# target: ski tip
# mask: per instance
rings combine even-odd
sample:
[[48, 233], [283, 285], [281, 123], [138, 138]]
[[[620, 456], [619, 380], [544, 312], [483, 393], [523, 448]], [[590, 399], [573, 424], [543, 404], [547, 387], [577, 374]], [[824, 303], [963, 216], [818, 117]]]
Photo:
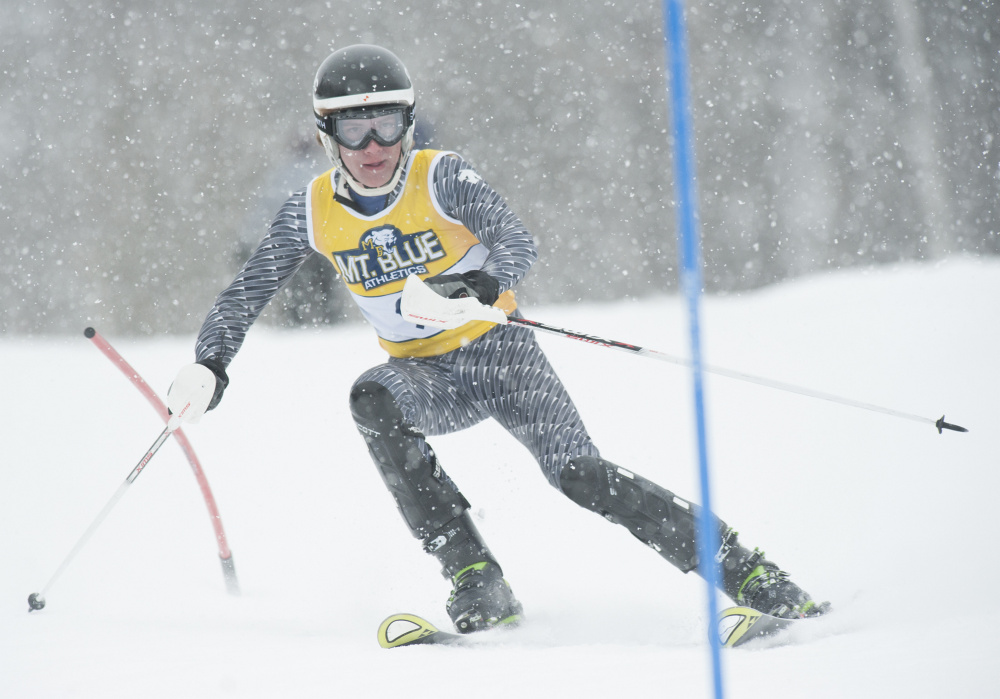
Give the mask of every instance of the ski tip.
[[418, 616], [404, 613], [391, 615], [381, 623], [378, 630], [378, 641], [380, 646], [384, 648], [392, 648], [407, 645], [426, 643], [434, 636], [440, 633], [438, 629], [428, 621]]
[[726, 648], [736, 646], [743, 637], [761, 617], [762, 613], [747, 607], [731, 607], [720, 612], [718, 619], [717, 630], [720, 646]]
[[958, 425], [945, 422], [945, 416], [943, 415], [934, 423], [940, 435], [945, 429], [959, 432], [968, 432], [968, 429]]
[[84, 329], [84, 334], [86, 338], [91, 339], [96, 335], [96, 330], [92, 327], [88, 327]]
[[741, 646], [745, 643], [767, 638], [775, 639], [785, 629], [797, 621], [797, 619], [781, 618], [770, 615], [748, 607], [737, 606], [726, 609], [719, 614], [717, 628], [718, 640], [721, 647], [726, 648]]

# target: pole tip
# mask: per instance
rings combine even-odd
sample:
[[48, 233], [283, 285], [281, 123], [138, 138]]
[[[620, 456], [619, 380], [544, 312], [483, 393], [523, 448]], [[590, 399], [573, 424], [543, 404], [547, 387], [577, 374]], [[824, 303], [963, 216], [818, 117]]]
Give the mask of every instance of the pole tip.
[[90, 339], [94, 337], [96, 333], [95, 329], [92, 327], [88, 327], [84, 330], [84, 334], [86, 338]]
[[29, 612], [43, 609], [45, 606], [45, 598], [39, 593], [33, 593], [28, 596]]
[[946, 429], [959, 432], [968, 432], [968, 429], [961, 426], [945, 422], [945, 416], [944, 415], [935, 422], [935, 424], [940, 435]]

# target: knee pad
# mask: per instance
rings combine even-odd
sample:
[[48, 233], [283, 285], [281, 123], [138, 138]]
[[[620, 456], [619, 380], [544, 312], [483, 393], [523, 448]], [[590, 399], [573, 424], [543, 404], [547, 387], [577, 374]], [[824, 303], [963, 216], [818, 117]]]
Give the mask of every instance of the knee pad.
[[[573, 459], [562, 468], [559, 475], [559, 489], [576, 503], [603, 516], [610, 521], [621, 525], [683, 572], [688, 572], [697, 568], [698, 560], [695, 535], [698, 506], [677, 496], [651, 481], [598, 457], [580, 456]], [[721, 532], [727, 528], [720, 520], [719, 525], [721, 547]]]
[[388, 389], [375, 382], [362, 382], [351, 389], [350, 408], [358, 429], [364, 438], [381, 477], [393, 496], [406, 523], [416, 538], [426, 541], [466, 510], [470, 505], [440, 467], [432, 450], [427, 446], [421, 433], [404, 422], [402, 413]]

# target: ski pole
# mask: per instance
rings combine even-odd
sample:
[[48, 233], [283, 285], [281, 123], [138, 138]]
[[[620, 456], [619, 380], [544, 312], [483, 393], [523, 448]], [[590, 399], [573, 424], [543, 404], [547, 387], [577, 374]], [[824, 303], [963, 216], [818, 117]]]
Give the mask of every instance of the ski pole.
[[29, 612], [43, 609], [46, 603], [44, 595], [61, 575], [113, 508], [171, 434], [181, 423], [182, 410], [178, 415], [173, 416], [153, 444], [129, 474], [81, 537], [40, 592], [30, 594], [28, 598]]
[[[703, 366], [703, 371], [788, 392], [876, 412], [896, 417], [934, 425], [941, 434], [945, 429], [960, 432], [969, 432], [966, 428], [946, 422], [944, 415], [937, 420], [871, 404], [779, 381], [718, 367]], [[655, 350], [617, 341], [555, 327], [537, 321], [507, 316], [506, 323], [518, 325], [569, 339], [579, 340], [588, 344], [624, 351], [634, 355], [669, 362], [677, 365], [689, 367], [690, 361]]]
[[[446, 299], [428, 287], [415, 273], [406, 278], [398, 311], [406, 319], [412, 323], [447, 329], [456, 328], [469, 321], [479, 320], [500, 324], [512, 324], [598, 346], [624, 351], [634, 355], [656, 359], [691, 368], [691, 362], [662, 352], [626, 343], [555, 327], [537, 321], [508, 316], [502, 308], [482, 304], [472, 298]], [[885, 414], [896, 417], [934, 425], [941, 434], [945, 429], [967, 433], [966, 428], [946, 422], [943, 416], [936, 420], [842, 397], [795, 385], [722, 368], [702, 365], [703, 371], [780, 390]]]

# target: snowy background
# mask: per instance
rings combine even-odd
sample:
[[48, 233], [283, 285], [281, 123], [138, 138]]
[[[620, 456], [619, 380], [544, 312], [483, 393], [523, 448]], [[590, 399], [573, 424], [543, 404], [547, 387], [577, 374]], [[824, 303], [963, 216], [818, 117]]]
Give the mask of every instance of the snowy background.
[[[0, 333], [75, 334], [81, 317], [114, 337], [195, 333], [218, 291], [236, 273], [286, 195], [329, 167], [315, 136], [310, 95], [314, 71], [332, 50], [359, 42], [390, 47], [407, 66], [416, 88], [418, 143], [459, 151], [510, 204], [536, 238], [541, 262], [518, 288], [522, 299], [546, 304], [663, 294], [677, 288], [671, 144], [661, 2], [402, 0], [298, 0], [294, 3], [225, 3], [200, 0], [9, 1], [0, 33]], [[692, 113], [706, 288], [712, 293], [743, 291], [825, 270], [942, 259], [955, 254], [1000, 256], [1000, 50], [1000, 3], [989, 0], [701, 0], [687, 3]], [[280, 295], [262, 322], [274, 324], [332, 324], [359, 316], [317, 257]]]
[[[46, 610], [28, 615], [26, 596], [41, 587], [163, 427], [142, 396], [81, 334], [44, 340], [1, 337], [3, 453], [0, 490], [0, 697], [373, 697], [710, 696], [702, 580], [678, 573], [622, 530], [577, 507], [548, 486], [527, 454], [494, 424], [432, 441], [443, 463], [467, 496], [528, 615], [523, 628], [482, 638], [473, 648], [380, 649], [374, 635], [381, 619], [398, 610], [421, 614], [444, 627], [448, 585], [406, 531], [351, 424], [345, 396], [356, 375], [382, 357], [370, 330], [361, 325], [291, 331], [256, 328], [231, 369], [232, 385], [219, 409], [186, 430], [213, 486], [244, 594], [227, 596], [204, 504], [180, 448], [166, 444], [49, 594]], [[994, 535], [1000, 430], [997, 301], [1000, 296], [1000, 260], [954, 257], [941, 263], [832, 273], [704, 302], [707, 362], [926, 416], [946, 415], [972, 432], [937, 434], [933, 427], [720, 378], [707, 380], [716, 508], [750, 546], [760, 546], [816, 597], [832, 600], [836, 614], [799, 626], [793, 646], [724, 653], [728, 697], [988, 697], [997, 695], [1000, 614], [989, 607], [1000, 571]], [[688, 378], [682, 369], [552, 337], [540, 337], [605, 456], [689, 497], [697, 493]], [[524, 308], [528, 317], [677, 354], [686, 351], [686, 320], [678, 298], [663, 296], [640, 301]], [[192, 354], [193, 336], [124, 339], [104, 334], [160, 394]]]

